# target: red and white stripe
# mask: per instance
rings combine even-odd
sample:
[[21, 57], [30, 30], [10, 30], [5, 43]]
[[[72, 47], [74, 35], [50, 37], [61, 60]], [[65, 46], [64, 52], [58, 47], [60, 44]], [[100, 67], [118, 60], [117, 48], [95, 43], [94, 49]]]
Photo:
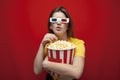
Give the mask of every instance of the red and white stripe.
[[71, 64], [72, 60], [73, 60], [74, 50], [75, 49], [63, 50], [52, 50], [48, 49], [48, 55], [49, 61], [58, 62], [67, 64]]

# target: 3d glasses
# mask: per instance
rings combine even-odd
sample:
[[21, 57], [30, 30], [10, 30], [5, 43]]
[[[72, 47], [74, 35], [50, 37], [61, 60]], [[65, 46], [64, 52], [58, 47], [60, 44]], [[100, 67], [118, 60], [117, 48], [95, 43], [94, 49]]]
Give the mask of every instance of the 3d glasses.
[[58, 23], [56, 22], [65, 23], [69, 23], [69, 18], [59, 18], [51, 17], [50, 20], [51, 23]]

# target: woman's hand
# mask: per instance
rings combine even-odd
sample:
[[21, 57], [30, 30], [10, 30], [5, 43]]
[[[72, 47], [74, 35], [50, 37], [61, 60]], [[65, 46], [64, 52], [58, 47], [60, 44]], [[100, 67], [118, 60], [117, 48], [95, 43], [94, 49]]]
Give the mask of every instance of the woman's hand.
[[47, 35], [46, 33], [42, 41], [43, 46], [44, 45], [46, 45], [46, 43], [52, 42], [58, 39], [57, 36], [51, 33], [47, 33]]
[[46, 68], [48, 61], [48, 56], [46, 56], [42, 64], [43, 68], [49, 73], [51, 73], [51, 71]]
[[48, 73], [57, 77], [60, 77], [60, 75], [54, 72], [49, 70], [49, 69], [46, 68], [49, 61], [48, 62], [48, 57], [47, 55], [43, 62], [43, 67]]
[[48, 69], [46, 68], [47, 66], [48, 60], [48, 56], [46, 56], [43, 62], [43, 67], [49, 74], [53, 73]]

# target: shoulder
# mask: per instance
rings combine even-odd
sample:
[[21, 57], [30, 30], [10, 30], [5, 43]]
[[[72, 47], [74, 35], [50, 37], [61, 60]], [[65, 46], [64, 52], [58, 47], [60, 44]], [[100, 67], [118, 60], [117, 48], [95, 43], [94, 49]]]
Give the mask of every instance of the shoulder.
[[85, 47], [84, 43], [86, 43], [82, 40], [77, 38], [69, 38], [69, 42], [73, 43], [76, 47], [75, 50], [75, 56], [80, 56], [85, 57]]
[[76, 38], [71, 38], [73, 37], [69, 38], [69, 40], [68, 41], [75, 44], [84, 44], [85, 43], [84, 40], [83, 40]]

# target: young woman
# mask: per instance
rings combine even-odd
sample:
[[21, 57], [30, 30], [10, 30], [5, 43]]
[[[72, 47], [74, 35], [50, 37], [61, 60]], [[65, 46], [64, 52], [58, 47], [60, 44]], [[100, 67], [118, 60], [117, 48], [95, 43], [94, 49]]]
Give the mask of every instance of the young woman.
[[[43, 38], [41, 42], [40, 46], [34, 61], [34, 73], [37, 74], [41, 73], [43, 69], [47, 71], [48, 73], [46, 80], [68, 80], [79, 79], [82, 74], [84, 66], [85, 50], [84, 41], [76, 38], [74, 36], [73, 27], [71, 18], [69, 14], [64, 7], [58, 7], [54, 9], [51, 13], [49, 19], [48, 25], [48, 29], [49, 33], [46, 33]], [[64, 40], [68, 41], [72, 43], [76, 46], [75, 51], [75, 52], [72, 64], [64, 64], [48, 61], [48, 58], [46, 50], [46, 43], [53, 42], [57, 40]], [[55, 75], [52, 74], [54, 71]]]

